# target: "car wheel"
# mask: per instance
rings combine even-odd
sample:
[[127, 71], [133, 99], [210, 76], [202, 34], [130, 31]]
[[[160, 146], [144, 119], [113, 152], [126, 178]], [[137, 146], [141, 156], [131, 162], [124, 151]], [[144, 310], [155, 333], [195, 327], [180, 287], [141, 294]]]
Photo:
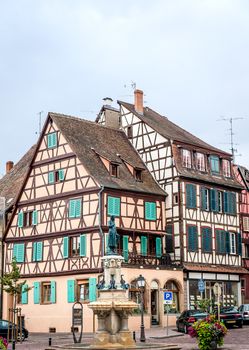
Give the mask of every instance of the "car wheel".
[[241, 328], [243, 328], [243, 322], [239, 323], [238, 327]]
[[188, 334], [188, 326], [186, 324], [184, 328], [184, 333], [187, 334]]
[[23, 331], [21, 332], [22, 333], [18, 332], [17, 337], [17, 341], [24, 341], [25, 339], [25, 335]]

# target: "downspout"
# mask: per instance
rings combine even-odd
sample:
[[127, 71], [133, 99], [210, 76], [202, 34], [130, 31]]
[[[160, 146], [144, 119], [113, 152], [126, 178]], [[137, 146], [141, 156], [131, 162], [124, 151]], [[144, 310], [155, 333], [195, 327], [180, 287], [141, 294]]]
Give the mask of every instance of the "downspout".
[[104, 186], [101, 185], [101, 188], [98, 194], [99, 200], [99, 229], [101, 237], [101, 243], [102, 241], [101, 247], [101, 251], [103, 257], [105, 253], [104, 234], [104, 233], [102, 229], [102, 194], [104, 190]]
[[[0, 261], [1, 267], [1, 273], [0, 271], [1, 278], [3, 277], [4, 267], [4, 244], [3, 235], [5, 234], [6, 222], [7, 222], [6, 217], [6, 209], [5, 207], [3, 215], [3, 219], [2, 228], [3, 228], [1, 234], [2, 232], [1, 241], [1, 263]], [[0, 314], [1, 320], [3, 317], [3, 286], [1, 282], [1, 287], [0, 294], [1, 292], [0, 305]]]

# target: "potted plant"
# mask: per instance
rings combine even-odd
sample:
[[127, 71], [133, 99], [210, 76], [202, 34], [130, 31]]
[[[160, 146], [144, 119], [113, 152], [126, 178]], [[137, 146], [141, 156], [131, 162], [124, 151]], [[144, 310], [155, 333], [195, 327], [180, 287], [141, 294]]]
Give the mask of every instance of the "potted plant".
[[3, 350], [7, 350], [8, 346], [8, 344], [7, 339], [6, 339], [2, 337], [0, 337], [0, 349]]
[[214, 315], [210, 315], [204, 319], [196, 322], [189, 328], [188, 333], [191, 337], [196, 337], [198, 342], [198, 346], [200, 350], [210, 350], [217, 349], [217, 346], [220, 346], [224, 344], [224, 337], [227, 333], [227, 329], [222, 322], [218, 321]]

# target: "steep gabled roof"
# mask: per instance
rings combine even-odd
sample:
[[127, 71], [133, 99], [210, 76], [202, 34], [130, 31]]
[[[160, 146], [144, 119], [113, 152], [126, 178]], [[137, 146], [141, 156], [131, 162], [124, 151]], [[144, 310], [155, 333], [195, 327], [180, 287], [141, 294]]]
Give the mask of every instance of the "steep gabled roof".
[[144, 122], [160, 134], [166, 138], [178, 142], [191, 145], [202, 148], [221, 154], [225, 156], [230, 156], [230, 154], [212, 146], [180, 127], [172, 122], [166, 117], [161, 115], [148, 107], [145, 107], [143, 114], [137, 113], [133, 104], [128, 103], [120, 101], [117, 102], [122, 105], [133, 113], [137, 116]]
[[[105, 187], [122, 190], [126, 190], [160, 195], [165, 196], [166, 194], [155, 181], [138, 154], [129, 141], [123, 131], [103, 126], [96, 123], [88, 121], [78, 118], [61, 114], [49, 113], [49, 115], [56, 124], [71, 147], [91, 176], [101, 185]], [[119, 177], [112, 177], [100, 159], [100, 155], [111, 161], [119, 164]], [[143, 169], [142, 182], [136, 181], [124, 163], [123, 160], [137, 167]]]
[[249, 192], [249, 171], [246, 167], [239, 165], [237, 166], [240, 174], [244, 184], [244, 186]]
[[20, 190], [24, 180], [27, 174], [36, 146], [37, 145], [33, 145], [28, 151], [14, 166], [1, 180], [0, 178], [0, 195], [1, 197], [5, 197], [6, 201], [6, 208], [10, 207], [15, 201], [16, 198]]

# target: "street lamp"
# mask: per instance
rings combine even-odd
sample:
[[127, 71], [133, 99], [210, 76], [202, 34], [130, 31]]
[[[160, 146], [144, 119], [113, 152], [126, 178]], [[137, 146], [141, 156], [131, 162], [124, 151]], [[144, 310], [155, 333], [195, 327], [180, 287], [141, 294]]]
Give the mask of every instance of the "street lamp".
[[140, 274], [140, 275], [137, 279], [137, 284], [140, 292], [141, 306], [141, 323], [140, 340], [141, 342], [145, 342], [146, 341], [144, 327], [144, 297], [145, 281], [144, 277]]

